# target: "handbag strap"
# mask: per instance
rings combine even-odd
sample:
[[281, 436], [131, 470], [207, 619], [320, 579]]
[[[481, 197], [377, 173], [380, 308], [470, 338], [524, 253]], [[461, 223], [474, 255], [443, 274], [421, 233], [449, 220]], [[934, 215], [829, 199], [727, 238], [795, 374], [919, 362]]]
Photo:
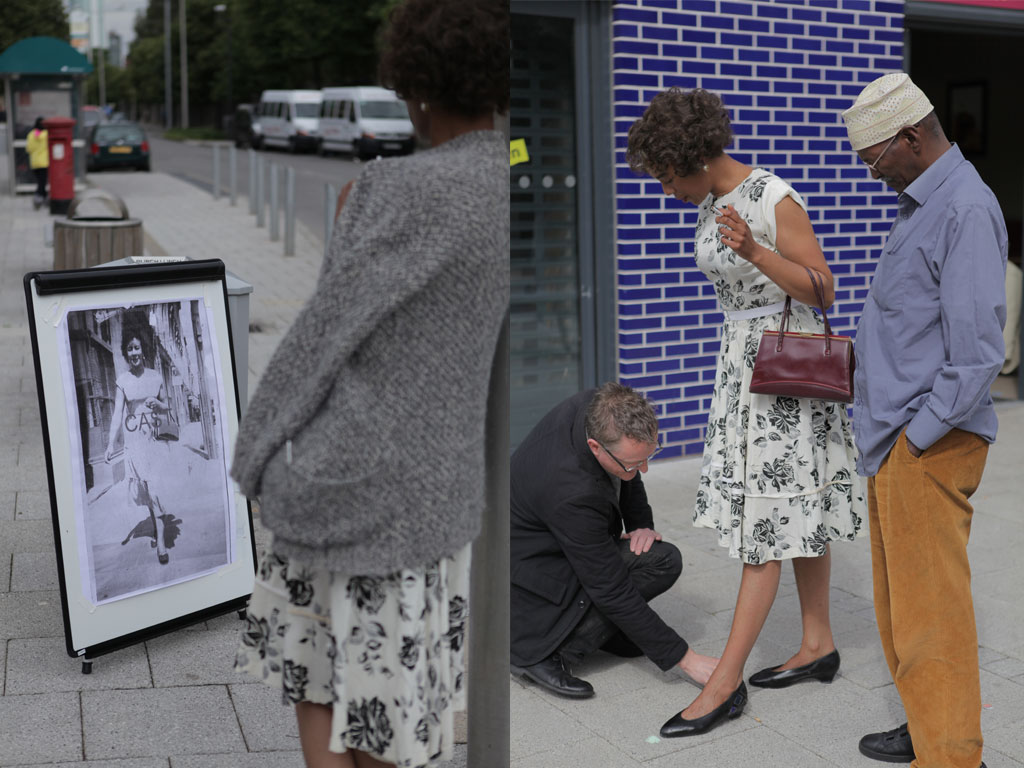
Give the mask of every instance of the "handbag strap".
[[[830, 357], [831, 351], [831, 329], [825, 308], [823, 281], [818, 273], [805, 266], [815, 293], [824, 323], [825, 329], [825, 355]], [[788, 328], [791, 311], [791, 297], [787, 294], [782, 318], [779, 329], [776, 351], [781, 352], [783, 345], [784, 335]]]

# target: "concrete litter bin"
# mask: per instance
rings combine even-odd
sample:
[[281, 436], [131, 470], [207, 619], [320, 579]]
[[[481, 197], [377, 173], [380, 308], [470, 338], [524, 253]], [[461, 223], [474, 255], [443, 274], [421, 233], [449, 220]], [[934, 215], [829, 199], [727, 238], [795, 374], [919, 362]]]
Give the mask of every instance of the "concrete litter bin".
[[54, 270], [84, 268], [127, 257], [144, 255], [142, 220], [130, 218], [125, 202], [115, 195], [100, 189], [89, 189], [74, 199], [69, 206], [67, 218], [54, 220]]

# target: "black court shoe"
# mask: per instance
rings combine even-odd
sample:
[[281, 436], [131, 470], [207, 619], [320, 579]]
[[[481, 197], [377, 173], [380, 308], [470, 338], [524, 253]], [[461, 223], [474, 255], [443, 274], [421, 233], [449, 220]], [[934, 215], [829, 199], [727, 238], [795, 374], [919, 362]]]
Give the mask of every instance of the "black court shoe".
[[838, 671], [840, 663], [838, 651], [834, 651], [808, 664], [788, 670], [780, 670], [776, 668], [770, 668], [759, 671], [750, 677], [749, 681], [751, 685], [764, 688], [784, 688], [803, 681], [814, 680], [826, 683], [831, 683]]
[[718, 707], [711, 712], [699, 718], [689, 720], [682, 718], [681, 713], [677, 713], [661, 727], [660, 735], [665, 738], [680, 737], [703, 734], [711, 730], [725, 720], [738, 717], [742, 712], [747, 701], [747, 692], [745, 684], [741, 682], [740, 686]]
[[557, 652], [537, 664], [521, 667], [514, 665], [510, 665], [512, 673], [529, 680], [556, 694], [573, 698], [588, 698], [594, 696], [594, 690], [591, 684], [583, 680], [573, 676], [563, 660]]

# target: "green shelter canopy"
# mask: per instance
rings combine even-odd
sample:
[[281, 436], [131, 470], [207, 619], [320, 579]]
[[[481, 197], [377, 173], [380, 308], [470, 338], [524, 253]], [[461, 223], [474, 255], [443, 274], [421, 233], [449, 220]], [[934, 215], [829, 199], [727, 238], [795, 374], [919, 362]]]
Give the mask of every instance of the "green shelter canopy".
[[86, 57], [62, 40], [46, 36], [38, 36], [21, 40], [9, 46], [0, 56], [0, 74], [67, 75], [83, 75], [92, 72], [93, 68]]

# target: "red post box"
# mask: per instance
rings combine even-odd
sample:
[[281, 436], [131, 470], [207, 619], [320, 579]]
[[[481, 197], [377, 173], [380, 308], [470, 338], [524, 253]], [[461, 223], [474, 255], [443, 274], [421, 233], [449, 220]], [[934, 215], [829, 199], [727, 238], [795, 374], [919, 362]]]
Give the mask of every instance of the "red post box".
[[73, 132], [76, 121], [70, 118], [60, 117], [54, 117], [43, 120], [43, 126], [48, 131], [49, 160], [50, 214], [66, 214], [70, 205], [74, 197], [74, 160], [72, 144]]

